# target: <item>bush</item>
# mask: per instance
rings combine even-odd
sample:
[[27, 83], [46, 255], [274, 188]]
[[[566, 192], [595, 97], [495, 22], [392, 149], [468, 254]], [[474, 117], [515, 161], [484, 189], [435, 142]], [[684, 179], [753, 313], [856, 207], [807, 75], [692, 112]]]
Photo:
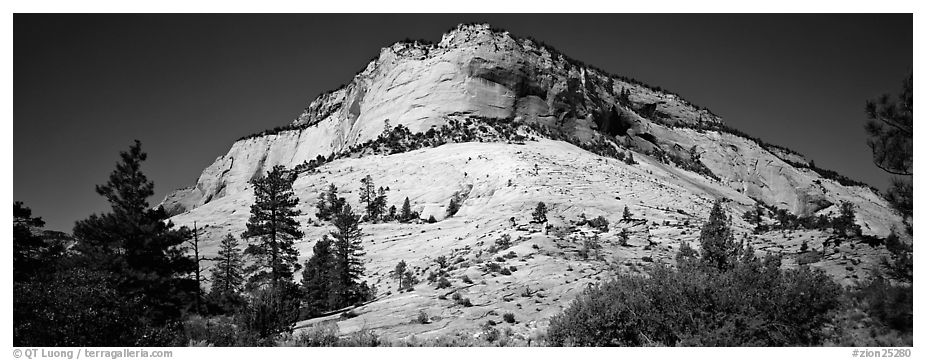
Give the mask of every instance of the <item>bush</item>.
[[743, 263], [725, 272], [709, 267], [690, 267], [682, 271], [655, 265], [648, 270], [648, 277], [623, 274], [600, 285], [588, 288], [563, 313], [550, 320], [549, 341], [554, 346], [639, 346], [647, 345], [690, 346], [793, 346], [822, 344], [824, 329], [831, 318], [830, 311], [837, 307], [841, 289], [824, 272], [803, 267], [793, 270], [779, 270], [780, 259], [768, 256], [764, 262]]
[[436, 223], [437, 221], [433, 215], [430, 215], [428, 219], [427, 220], [428, 223]]
[[515, 317], [513, 313], [505, 313], [503, 316], [503, 320], [508, 323], [515, 323]]
[[296, 294], [295, 284], [281, 285], [279, 289], [272, 288], [257, 290], [250, 304], [244, 309], [240, 315], [241, 322], [245, 330], [254, 337], [259, 345], [271, 345], [279, 335], [291, 332], [299, 314], [299, 300]]
[[850, 291], [850, 295], [865, 312], [888, 328], [905, 333], [912, 333], [913, 327], [913, 287], [905, 284], [893, 284], [879, 274], [874, 274], [871, 279], [860, 284]]
[[211, 346], [227, 347], [238, 345], [238, 327], [236, 326], [234, 318], [226, 316], [219, 316], [210, 318], [206, 318], [196, 315], [185, 320], [183, 324], [184, 334], [187, 343], [202, 343]]
[[500, 238], [495, 241], [496, 250], [499, 251], [508, 249], [511, 245], [511, 238], [509, 234], [503, 234]]
[[511, 275], [511, 273], [509, 269], [507, 268], [501, 268], [500, 273], [500, 274], [505, 275]]
[[448, 288], [452, 286], [451, 282], [446, 278], [444, 277], [440, 277], [437, 282], [437, 289], [441, 289]]
[[467, 275], [463, 275], [461, 279], [464, 283], [468, 284], [472, 284], [473, 282]]
[[595, 218], [588, 221], [588, 223], [590, 227], [598, 229], [603, 232], [608, 232], [609, 230], [609, 223], [607, 219], [606, 220], [603, 216], [599, 216]]
[[797, 256], [797, 263], [800, 265], [805, 265], [815, 263], [820, 261], [823, 257], [821, 253], [815, 249], [808, 252], [803, 252]]
[[340, 345], [340, 339], [338, 335], [340, 329], [334, 322], [329, 324], [318, 324], [304, 330], [293, 338], [287, 341], [283, 341], [280, 345], [289, 346], [316, 347], [332, 347]]
[[415, 320], [418, 324], [428, 324], [430, 319], [427, 313], [422, 310], [420, 310]]
[[461, 305], [464, 307], [469, 307], [473, 306], [469, 298], [462, 298], [457, 301], [457, 304]]

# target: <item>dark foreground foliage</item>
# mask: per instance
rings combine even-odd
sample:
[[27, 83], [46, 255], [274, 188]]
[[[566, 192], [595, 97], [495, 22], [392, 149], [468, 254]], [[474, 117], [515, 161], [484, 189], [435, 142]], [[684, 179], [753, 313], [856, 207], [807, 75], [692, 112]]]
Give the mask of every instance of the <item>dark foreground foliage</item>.
[[872, 279], [846, 289], [837, 284], [821, 270], [803, 266], [792, 269], [781, 269], [781, 256], [770, 254], [760, 261], [749, 246], [733, 241], [721, 203], [717, 201], [700, 235], [701, 254], [684, 243], [677, 255], [677, 268], [655, 263], [642, 275], [620, 274], [613, 279], [587, 289], [561, 314], [551, 319], [548, 335], [549, 344], [556, 346], [802, 346], [825, 345], [858, 346], [887, 346], [912, 345], [912, 286], [886, 279], [876, 274]]
[[837, 307], [841, 289], [829, 277], [820, 271], [802, 267], [795, 270], [780, 270], [775, 257], [723, 272], [709, 268], [696, 268], [680, 271], [658, 265], [651, 268], [646, 277], [623, 274], [601, 285], [587, 289], [564, 313], [553, 318], [548, 335], [552, 346], [642, 346], [657, 345], [680, 346], [796, 346], [822, 344], [829, 312]]

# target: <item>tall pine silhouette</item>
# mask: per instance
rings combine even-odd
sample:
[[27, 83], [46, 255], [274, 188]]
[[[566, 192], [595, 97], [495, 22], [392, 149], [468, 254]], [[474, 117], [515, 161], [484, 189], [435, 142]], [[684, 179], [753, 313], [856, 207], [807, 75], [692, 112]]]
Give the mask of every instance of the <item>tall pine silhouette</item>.
[[256, 241], [249, 244], [244, 253], [254, 258], [255, 262], [248, 270], [252, 274], [248, 281], [250, 286], [259, 286], [270, 283], [275, 288], [280, 281], [292, 281], [294, 272], [300, 267], [297, 262], [298, 252], [294, 246], [295, 240], [303, 237], [303, 232], [299, 230], [299, 224], [295, 218], [302, 213], [295, 208], [299, 200], [293, 193], [292, 185], [297, 177], [280, 165], [274, 167], [264, 176], [250, 181], [254, 189], [255, 202], [251, 207], [251, 215], [246, 226], [247, 230], [240, 236], [247, 240], [255, 239]]
[[111, 206], [111, 212], [100, 215], [93, 214], [87, 219], [77, 222], [74, 229], [74, 235], [78, 240], [75, 246], [86, 266], [111, 273], [117, 281], [117, 289], [127, 298], [139, 298], [145, 310], [140, 316], [153, 325], [179, 318], [182, 309], [188, 305], [196, 290], [196, 283], [187, 277], [194, 269], [195, 264], [182, 245], [191, 235], [187, 228], [174, 229], [162, 207], [152, 209], [146, 199], [154, 194], [153, 183], [141, 172], [141, 163], [148, 157], [141, 149], [141, 143], [136, 140], [129, 150], [120, 154], [121, 160], [110, 175], [107, 184], [96, 186], [96, 192], [107, 199]]
[[[872, 151], [874, 164], [886, 172], [896, 176], [892, 180], [892, 185], [885, 196], [904, 217], [912, 216], [913, 206], [913, 191], [912, 187], [913, 163], [913, 79], [911, 74], [903, 82], [902, 89], [896, 100], [892, 99], [887, 95], [883, 95], [876, 100], [867, 102], [865, 110], [869, 120], [864, 127], [869, 136], [868, 144]], [[908, 229], [912, 234], [912, 223]]]

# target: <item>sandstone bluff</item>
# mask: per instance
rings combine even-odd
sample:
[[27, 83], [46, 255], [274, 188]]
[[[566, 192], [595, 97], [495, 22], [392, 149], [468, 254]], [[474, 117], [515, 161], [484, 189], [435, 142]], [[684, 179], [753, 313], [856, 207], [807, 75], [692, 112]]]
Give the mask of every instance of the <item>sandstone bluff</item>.
[[[573, 60], [536, 40], [519, 38], [485, 25], [461, 25], [445, 34], [439, 43], [401, 42], [387, 47], [345, 86], [317, 97], [292, 124], [240, 139], [201, 174], [196, 184], [169, 194], [162, 203], [177, 224], [206, 226], [204, 253], [213, 255], [222, 236], [243, 232], [253, 195], [248, 182], [276, 165], [297, 169], [320, 157], [331, 160], [300, 174], [294, 185], [306, 235], [297, 245], [303, 262], [329, 226], [314, 220], [314, 203], [327, 184], [335, 184], [351, 204], [357, 204], [360, 179], [370, 174], [378, 186], [387, 186], [390, 205], [400, 206], [406, 196], [424, 219], [435, 215], [437, 223], [364, 223], [367, 277], [380, 290], [376, 300], [353, 310], [357, 317], [310, 319], [300, 327], [323, 321], [337, 321], [342, 333], [371, 328], [391, 337], [426, 336], [478, 329], [478, 323], [511, 312], [519, 321], [511, 328], [523, 337], [544, 329], [550, 316], [561, 311], [581, 289], [617, 271], [634, 271], [649, 261], [671, 262], [681, 242], [697, 243], [697, 235], [714, 199], [724, 198], [738, 234], [762, 252], [782, 252], [785, 266], [794, 266], [802, 242], [819, 250], [828, 234], [817, 229], [754, 235], [741, 215], [759, 202], [802, 216], [836, 214], [841, 201], [852, 203], [863, 234], [882, 237], [903, 226], [901, 217], [871, 188], [838, 177], [824, 176], [801, 155], [728, 129], [720, 117], [671, 93]], [[452, 128], [478, 133], [468, 141], [443, 141], [411, 150], [388, 153], [366, 152], [362, 147], [395, 127], [413, 134]], [[822, 267], [841, 281], [852, 281], [878, 266], [883, 249], [845, 244], [813, 265]], [[434, 259], [442, 255], [456, 260], [450, 272], [452, 288], [439, 290], [422, 283], [411, 292], [398, 293], [389, 273], [399, 260], [405, 260], [420, 278], [435, 268]], [[502, 235], [511, 236], [513, 257], [505, 261], [517, 268], [510, 276], [484, 271], [484, 259], [495, 257], [486, 250]], [[602, 245], [596, 257], [578, 257], [582, 238], [598, 236]], [[578, 219], [600, 216], [612, 223], [610, 232], [574, 225]], [[540, 200], [549, 206], [548, 226], [530, 223], [530, 212]], [[449, 198], [460, 191], [467, 194], [456, 217], [443, 218]], [[505, 123], [515, 136], [483, 136], [499, 133], [486, 124]], [[460, 307], [447, 297], [457, 292], [471, 299], [473, 307]], [[409, 322], [422, 310], [433, 318], [430, 324]], [[631, 154], [637, 163], [632, 165], [606, 154]], [[620, 231], [630, 234], [628, 246], [617, 245]], [[624, 206], [634, 213], [634, 221], [622, 221]], [[458, 280], [465, 274], [473, 283]]]

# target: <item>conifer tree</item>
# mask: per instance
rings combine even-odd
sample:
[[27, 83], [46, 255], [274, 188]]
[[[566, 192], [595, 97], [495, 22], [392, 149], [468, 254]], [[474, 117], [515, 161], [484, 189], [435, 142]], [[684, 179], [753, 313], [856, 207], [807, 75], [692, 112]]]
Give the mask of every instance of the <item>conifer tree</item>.
[[375, 220], [381, 218], [386, 212], [386, 207], [388, 200], [386, 193], [386, 191], [383, 187], [379, 187], [376, 196], [373, 201], [373, 208], [371, 220]]
[[293, 273], [299, 266], [297, 262], [298, 252], [294, 246], [295, 240], [302, 238], [303, 234], [295, 217], [302, 213], [295, 208], [299, 200], [293, 193], [292, 185], [297, 177], [279, 165], [272, 168], [266, 175], [251, 181], [254, 190], [255, 202], [251, 207], [251, 215], [246, 225], [247, 229], [241, 236], [244, 240], [256, 239], [255, 243], [249, 244], [244, 253], [254, 258], [255, 262], [248, 270], [253, 274], [249, 279], [249, 285], [260, 285], [268, 283], [275, 287], [279, 281], [292, 281]]
[[[912, 176], [913, 172], [913, 86], [912, 73], [903, 82], [902, 90], [896, 99], [892, 99], [887, 95], [883, 95], [876, 100], [867, 102], [865, 112], [870, 120], [865, 124], [865, 129], [869, 136], [868, 144], [872, 151], [874, 164], [887, 173], [897, 176], [892, 181], [892, 186], [884, 197], [905, 217], [912, 216], [913, 204]], [[907, 229], [912, 233], [912, 223]]]
[[375, 185], [371, 176], [367, 174], [361, 181], [361, 186], [359, 190], [359, 196], [361, 204], [365, 204], [366, 217], [372, 221], [375, 217], [375, 209], [376, 205], [375, 201], [377, 195]]
[[364, 300], [360, 298], [361, 291], [358, 282], [365, 270], [363, 260], [362, 234], [359, 228], [360, 216], [354, 214], [349, 204], [345, 204], [339, 213], [334, 216], [333, 223], [337, 230], [329, 233], [333, 240], [332, 251], [334, 257], [332, 283], [332, 295], [328, 304], [334, 307], [343, 307]]
[[632, 220], [632, 214], [629, 210], [629, 208], [625, 205], [624, 209], [623, 210], [622, 219], [626, 221]]
[[42, 273], [49, 273], [56, 259], [64, 255], [65, 245], [56, 241], [50, 241], [43, 236], [36, 234], [46, 223], [39, 217], [33, 217], [31, 209], [27, 207], [20, 201], [15, 201], [13, 209], [13, 277], [15, 282], [24, 281]]
[[546, 215], [547, 211], [546, 206], [544, 202], [539, 202], [536, 207], [532, 215], [534, 221], [538, 223], [543, 223], [547, 221]]
[[83, 266], [112, 274], [117, 282], [116, 287], [125, 298], [140, 298], [145, 312], [137, 315], [153, 324], [160, 324], [178, 318], [196, 289], [194, 281], [186, 277], [194, 270], [194, 262], [185, 254], [186, 250], [182, 245], [191, 235], [187, 228], [174, 229], [173, 224], [167, 221], [169, 215], [160, 207], [152, 209], [147, 199], [154, 194], [154, 185], [141, 170], [141, 164], [148, 156], [142, 151], [140, 142], [136, 140], [128, 151], [120, 153], [121, 160], [109, 177], [107, 184], [96, 186], [96, 192], [107, 199], [111, 206], [111, 212], [100, 215], [95, 214], [76, 223], [73, 232], [77, 240], [74, 248], [79, 254]]
[[410, 206], [410, 202], [408, 197], [406, 197], [403, 203], [399, 217], [401, 222], [407, 222], [413, 219], [413, 216], [412, 211]]
[[326, 221], [331, 220], [332, 215], [338, 213], [346, 200], [337, 196], [337, 188], [334, 184], [330, 184], [328, 188], [320, 195], [316, 206], [318, 210], [316, 214], [319, 220]]
[[717, 200], [714, 204], [707, 223], [702, 227], [699, 239], [701, 244], [701, 260], [702, 264], [716, 268], [722, 271], [728, 270], [735, 264], [737, 257], [740, 253], [741, 247], [735, 241], [725, 213], [722, 207], [721, 201]]
[[[840, 203], [840, 215], [832, 221], [834, 232], [841, 237], [848, 237], [852, 233], [860, 234], [860, 226], [855, 223], [855, 219], [854, 204], [844, 201]], [[837, 246], [839, 240], [837, 238]]]
[[220, 243], [220, 247], [217, 255], [213, 260], [214, 265], [212, 269], [212, 285], [211, 292], [214, 296], [229, 297], [239, 292], [244, 280], [244, 263], [242, 251], [238, 248], [239, 244], [238, 239], [231, 234], [227, 234]]
[[303, 272], [302, 287], [304, 295], [304, 299], [310, 313], [316, 314], [330, 309], [328, 300], [331, 293], [331, 288], [333, 271], [334, 259], [332, 251], [332, 242], [327, 235], [326, 235], [313, 246], [313, 255], [306, 261]]
[[396, 266], [394, 271], [394, 275], [395, 277], [399, 282], [398, 290], [399, 289], [400, 290], [404, 289], [403, 278], [404, 280], [406, 269], [407, 271], [407, 266], [404, 260], [401, 260]]

